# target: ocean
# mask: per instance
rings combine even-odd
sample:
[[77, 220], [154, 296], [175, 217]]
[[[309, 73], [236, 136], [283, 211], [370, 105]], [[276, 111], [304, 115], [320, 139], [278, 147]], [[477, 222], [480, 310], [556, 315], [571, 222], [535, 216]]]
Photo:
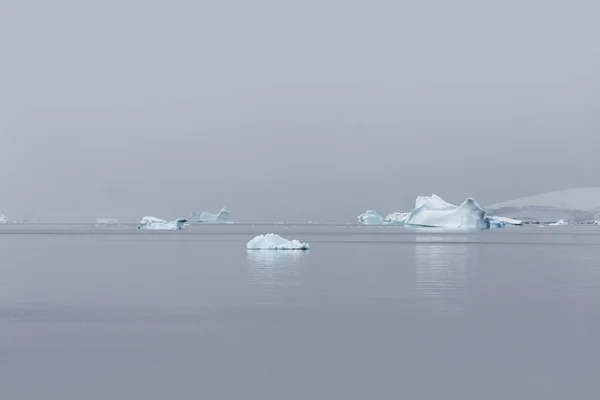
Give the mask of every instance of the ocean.
[[[182, 231], [140, 231], [133, 225], [114, 226], [25, 224], [0, 226], [0, 400], [216, 399], [408, 399], [499, 399], [600, 399], [600, 227], [515, 227], [471, 233], [430, 230], [415, 231], [393, 226], [228, 224], [192, 226]], [[307, 252], [246, 251], [246, 243], [257, 234], [272, 233], [311, 244]]]

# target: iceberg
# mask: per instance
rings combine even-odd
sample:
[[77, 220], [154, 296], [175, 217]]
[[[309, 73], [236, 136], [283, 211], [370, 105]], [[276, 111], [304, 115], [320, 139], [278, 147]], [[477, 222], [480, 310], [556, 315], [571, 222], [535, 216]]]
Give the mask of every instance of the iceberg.
[[378, 213], [374, 210], [367, 210], [366, 212], [358, 216], [358, 220], [359, 224], [368, 225], [404, 225], [410, 213], [392, 213], [387, 215], [385, 219]]
[[366, 212], [358, 216], [358, 220], [360, 224], [369, 225], [379, 225], [383, 224], [383, 219], [380, 214], [379, 214], [374, 210], [367, 210]]
[[504, 221], [495, 220], [489, 217], [487, 217], [485, 218], [490, 228], [504, 228], [506, 224], [505, 223]]
[[4, 224], [8, 223], [8, 220], [4, 214], [0, 214], [0, 224]]
[[410, 214], [406, 220], [405, 225], [413, 227], [435, 227], [455, 229], [481, 229], [490, 228], [490, 220], [485, 218], [485, 212], [473, 198], [468, 198], [458, 206], [452, 204], [445, 201], [438, 196], [434, 194], [431, 196], [419, 197], [416, 199], [415, 208]]
[[302, 243], [297, 240], [288, 240], [276, 234], [269, 233], [271, 234], [259, 235], [254, 238], [247, 243], [247, 249], [250, 250], [309, 250], [309, 243]]
[[147, 217], [143, 217], [139, 225], [138, 224], [138, 229], [164, 230], [179, 230], [183, 229], [184, 225], [187, 221], [187, 219], [181, 218], [168, 222], [165, 220], [150, 216], [145, 216]]
[[119, 224], [119, 220], [112, 218], [97, 218], [96, 220], [96, 224]]
[[569, 224], [565, 221], [561, 219], [558, 220], [558, 221], [548, 224], [550, 226], [560, 226], [567, 225]]
[[410, 215], [410, 213], [401, 213], [395, 212], [397, 213], [392, 213], [387, 215], [384, 221], [384, 223], [391, 224], [396, 224], [403, 225], [407, 222], [406, 221]]
[[230, 215], [226, 208], [222, 207], [219, 213], [214, 214], [206, 211], [200, 213], [194, 212], [191, 213], [189, 219], [190, 222], [205, 223], [225, 223], [229, 222]]
[[504, 224], [502, 225], [510, 225], [521, 226], [523, 225], [523, 221], [511, 218], [505, 217], [494, 216], [490, 216], [488, 217], [491, 223], [495, 223], [500, 222]]

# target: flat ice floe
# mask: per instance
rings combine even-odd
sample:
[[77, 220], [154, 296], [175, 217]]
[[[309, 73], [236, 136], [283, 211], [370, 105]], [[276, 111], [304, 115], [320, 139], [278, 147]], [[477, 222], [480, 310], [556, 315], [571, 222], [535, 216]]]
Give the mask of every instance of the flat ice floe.
[[157, 230], [179, 230], [183, 229], [184, 225], [187, 221], [187, 219], [182, 218], [169, 222], [165, 220], [151, 216], [143, 217], [139, 225], [138, 224], [138, 229]]
[[106, 218], [98, 217], [100, 218], [96, 218], [96, 224], [119, 224], [119, 220], [114, 218]]
[[254, 238], [247, 243], [247, 249], [250, 250], [309, 250], [309, 243], [302, 243], [297, 240], [288, 240], [276, 234], [269, 233], [265, 235], [259, 235]]

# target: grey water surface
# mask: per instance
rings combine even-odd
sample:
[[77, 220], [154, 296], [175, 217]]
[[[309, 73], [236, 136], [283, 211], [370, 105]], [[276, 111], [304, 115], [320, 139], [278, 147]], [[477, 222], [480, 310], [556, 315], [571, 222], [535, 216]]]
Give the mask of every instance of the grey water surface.
[[[42, 399], [346, 399], [599, 399], [600, 395], [600, 227], [523, 227], [472, 233], [408, 230], [397, 227], [258, 225], [192, 226], [183, 231], [153, 232], [136, 230], [134, 225], [99, 227], [91, 225], [29, 225], [0, 226], [0, 400]], [[246, 251], [245, 244], [257, 234], [272, 232], [311, 243], [308, 252]]]

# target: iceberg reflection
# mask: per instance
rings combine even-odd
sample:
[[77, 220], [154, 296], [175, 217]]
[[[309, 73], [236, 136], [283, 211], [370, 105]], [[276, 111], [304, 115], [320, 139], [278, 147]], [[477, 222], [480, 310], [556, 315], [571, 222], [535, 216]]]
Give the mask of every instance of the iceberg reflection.
[[300, 277], [302, 265], [308, 260], [309, 251], [297, 250], [280, 251], [260, 250], [247, 250], [247, 261], [250, 268], [249, 277], [249, 282], [250, 286], [256, 289], [257, 302], [261, 304], [276, 304], [281, 303], [282, 298], [290, 296], [294, 294], [294, 288], [300, 285]]
[[416, 235], [415, 256], [416, 273], [415, 282], [415, 296], [418, 303], [431, 310], [440, 311], [457, 311], [463, 307], [456, 303], [465, 297], [467, 293], [468, 281], [469, 253], [473, 247], [464, 242], [468, 240], [467, 236], [443, 235]]

